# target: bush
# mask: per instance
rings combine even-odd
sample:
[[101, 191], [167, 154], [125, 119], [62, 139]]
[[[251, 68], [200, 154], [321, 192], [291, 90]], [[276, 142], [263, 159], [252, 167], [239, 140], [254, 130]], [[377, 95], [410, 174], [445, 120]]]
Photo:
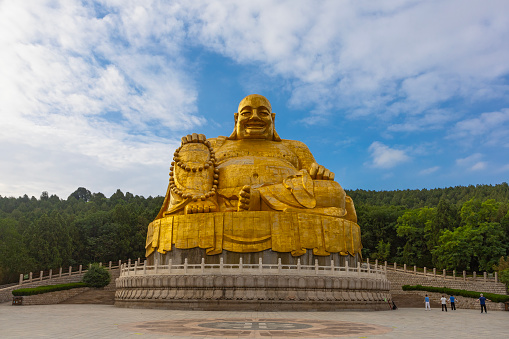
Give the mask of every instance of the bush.
[[[479, 298], [481, 292], [472, 291], [456, 289], [452, 289], [444, 287], [436, 287], [417, 285], [403, 285], [402, 288], [405, 291], [414, 290], [418, 290], [432, 292], [443, 293], [443, 294], [460, 296], [472, 298]], [[491, 293], [486, 293], [482, 292], [485, 297], [490, 300], [494, 302], [505, 302], [509, 301], [509, 295], [503, 295]]]
[[111, 277], [109, 271], [105, 268], [97, 264], [93, 264], [90, 268], [85, 274], [82, 280], [86, 284], [91, 287], [95, 287], [97, 288], [106, 286], [110, 283]]
[[51, 285], [41, 286], [33, 288], [25, 288], [13, 290], [12, 293], [15, 296], [27, 296], [40, 294], [52, 292], [56, 291], [67, 290], [71, 289], [76, 288], [88, 287], [87, 283], [79, 282], [77, 283], [71, 283], [65, 284]]

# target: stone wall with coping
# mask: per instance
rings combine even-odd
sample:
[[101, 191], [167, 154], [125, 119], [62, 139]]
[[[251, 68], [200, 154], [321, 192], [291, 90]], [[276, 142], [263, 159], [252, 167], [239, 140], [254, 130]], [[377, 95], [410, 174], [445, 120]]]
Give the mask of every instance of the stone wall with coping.
[[22, 305], [42, 305], [57, 304], [62, 302], [84, 292], [91, 288], [85, 287], [80, 288], [76, 288], [67, 290], [51, 292], [47, 293], [29, 296], [23, 296], [23, 300]]
[[[21, 285], [12, 286], [0, 290], [0, 303], [11, 301], [13, 296], [12, 293], [13, 290], [23, 288], [31, 288], [41, 286], [53, 285], [70, 283], [77, 282], [81, 281], [86, 271], [84, 271], [80, 274], [66, 275], [62, 275], [61, 277], [53, 276], [51, 280], [40, 280], [29, 282], [25, 282]], [[116, 268], [109, 271], [111, 275], [111, 280], [110, 284], [104, 288], [110, 290], [115, 290], [115, 279], [119, 277], [120, 273], [120, 269]]]
[[443, 279], [441, 275], [434, 276], [432, 275], [415, 275], [411, 272], [404, 272], [391, 270], [388, 266], [387, 273], [387, 278], [391, 283], [391, 293], [401, 294], [403, 285], [417, 285], [439, 287], [445, 287], [453, 289], [460, 289], [472, 291], [476, 291], [482, 293], [491, 293], [507, 295], [507, 290], [505, 284], [498, 282], [499, 283], [491, 282], [484, 282], [481, 278], [475, 281], [471, 280], [465, 281], [460, 278], [454, 280], [450, 279]]

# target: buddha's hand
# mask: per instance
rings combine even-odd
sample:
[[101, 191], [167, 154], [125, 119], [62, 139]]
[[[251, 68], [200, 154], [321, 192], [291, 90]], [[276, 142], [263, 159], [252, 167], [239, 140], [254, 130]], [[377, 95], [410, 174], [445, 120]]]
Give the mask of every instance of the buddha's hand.
[[249, 210], [251, 193], [250, 195], [251, 190], [250, 186], [243, 186], [239, 194], [238, 208], [237, 209], [239, 212]]
[[183, 145], [189, 143], [195, 143], [199, 142], [204, 143], [206, 140], [206, 138], [204, 134], [200, 134], [195, 133], [191, 134], [188, 134], [188, 135], [181, 138], [181, 144]]
[[309, 173], [312, 179], [317, 180], [334, 180], [335, 174], [327, 169], [323, 166], [316, 163], [312, 163], [309, 170]]
[[185, 214], [206, 213], [212, 212], [216, 212], [217, 210], [217, 206], [213, 201], [207, 200], [196, 200], [198, 201], [193, 201], [188, 204], [185, 208]]

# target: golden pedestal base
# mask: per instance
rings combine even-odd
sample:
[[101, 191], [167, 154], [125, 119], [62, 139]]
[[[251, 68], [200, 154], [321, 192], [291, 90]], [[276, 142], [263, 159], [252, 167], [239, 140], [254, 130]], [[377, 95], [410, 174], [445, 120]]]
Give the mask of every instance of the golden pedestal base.
[[181, 215], [170, 215], [154, 221], [149, 225], [146, 244], [146, 254], [148, 258], [154, 251], [165, 253], [172, 250], [172, 246], [178, 249], [189, 249], [198, 247], [206, 250], [207, 255], [220, 254], [223, 250], [240, 253], [258, 252], [270, 249], [275, 252], [289, 252], [294, 256], [299, 256], [305, 253], [307, 249], [311, 249], [314, 255], [325, 256], [335, 253], [354, 256], [360, 253], [362, 248], [360, 234], [360, 227], [355, 223], [341, 218], [318, 214], [298, 212], [252, 211], [243, 212], [222, 212]]

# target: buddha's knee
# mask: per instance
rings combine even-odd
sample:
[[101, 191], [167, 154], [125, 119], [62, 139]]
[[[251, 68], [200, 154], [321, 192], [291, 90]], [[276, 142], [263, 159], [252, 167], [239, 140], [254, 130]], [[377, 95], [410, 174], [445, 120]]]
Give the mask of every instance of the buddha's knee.
[[345, 208], [346, 194], [342, 187], [338, 183], [334, 181], [326, 180], [314, 180], [314, 193], [317, 204], [317, 206], [328, 207], [334, 207]]

